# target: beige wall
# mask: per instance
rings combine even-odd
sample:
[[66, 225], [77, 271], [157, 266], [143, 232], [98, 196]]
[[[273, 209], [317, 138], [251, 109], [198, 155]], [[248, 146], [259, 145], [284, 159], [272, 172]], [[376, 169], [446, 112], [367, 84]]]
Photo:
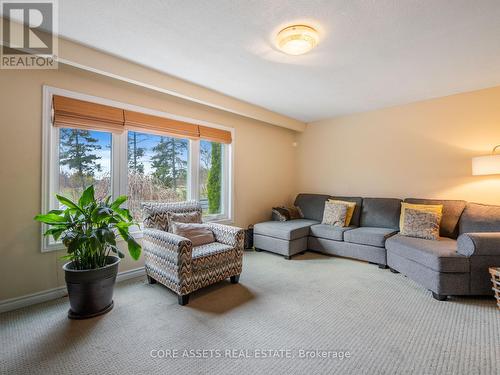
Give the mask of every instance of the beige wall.
[[454, 199], [461, 199], [500, 205], [500, 176], [479, 177], [471, 175], [471, 157], [490, 153], [494, 145], [500, 144], [500, 87], [489, 89], [466, 93], [379, 110], [321, 121], [308, 125], [305, 132], [298, 135], [298, 191], [384, 197], [420, 197]]
[[[3, 131], [0, 140], [0, 196], [2, 240], [0, 244], [0, 301], [58, 287], [64, 285], [64, 276], [60, 269], [60, 252], [41, 253], [39, 226], [31, 219], [41, 208], [41, 134], [42, 88], [44, 84], [111, 99], [235, 128], [235, 225], [244, 226], [268, 218], [270, 206], [292, 201], [295, 192], [302, 191], [387, 197], [418, 197], [455, 198], [500, 205], [500, 177], [471, 177], [471, 157], [488, 153], [494, 145], [500, 143], [500, 87], [328, 120], [308, 125], [303, 134], [219, 110], [63, 65], [56, 71], [0, 71], [0, 124]], [[121, 271], [139, 267], [143, 263], [126, 260], [121, 264]], [[298, 142], [298, 148], [291, 146], [294, 141]]]
[[[129, 84], [62, 65], [58, 71], [0, 71], [0, 121], [2, 132], [0, 140], [0, 206], [2, 210], [0, 226], [2, 232], [0, 246], [0, 301], [58, 287], [64, 284], [64, 277], [61, 271], [59, 258], [63, 252], [40, 253], [40, 226], [31, 219], [41, 210], [41, 183], [42, 85], [48, 85], [129, 103], [178, 115], [199, 119], [235, 128], [234, 150], [235, 154], [234, 186], [235, 202], [235, 225], [244, 226], [267, 218], [272, 205], [289, 202], [295, 190], [295, 159], [296, 149], [292, 146], [295, 132], [218, 110]], [[133, 262], [128, 259], [121, 263], [121, 271], [140, 267], [142, 262]]]

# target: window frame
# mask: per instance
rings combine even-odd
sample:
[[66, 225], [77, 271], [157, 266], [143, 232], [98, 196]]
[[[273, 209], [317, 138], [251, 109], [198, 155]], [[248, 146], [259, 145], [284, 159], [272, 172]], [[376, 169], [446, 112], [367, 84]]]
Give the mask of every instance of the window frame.
[[[58, 191], [59, 177], [59, 128], [52, 127], [52, 95], [59, 95], [72, 98], [162, 117], [188, 122], [224, 130], [231, 132], [232, 144], [225, 144], [223, 148], [222, 199], [222, 214], [209, 216], [207, 221], [232, 224], [234, 216], [234, 146], [235, 132], [233, 128], [163, 112], [86, 94], [44, 85], [43, 89], [42, 112], [42, 153], [41, 212], [47, 212], [55, 207], [56, 201], [54, 192]], [[128, 186], [128, 130], [120, 134], [112, 134], [111, 167], [111, 193], [114, 198], [123, 194], [127, 194]], [[189, 140], [188, 172], [188, 200], [199, 200], [199, 162], [200, 140]], [[49, 226], [41, 224], [41, 252], [47, 252], [65, 249], [61, 242], [55, 242], [42, 235]], [[141, 227], [136, 227], [131, 231], [135, 238], [142, 238], [142, 232]]]

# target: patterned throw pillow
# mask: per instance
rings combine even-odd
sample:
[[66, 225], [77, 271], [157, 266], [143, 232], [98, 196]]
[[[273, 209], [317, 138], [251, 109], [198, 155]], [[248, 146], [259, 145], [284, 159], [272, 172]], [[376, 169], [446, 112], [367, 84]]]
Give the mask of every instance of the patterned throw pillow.
[[347, 215], [348, 211], [348, 205], [344, 203], [336, 203], [329, 201], [325, 202], [325, 206], [322, 223], [332, 225], [338, 227], [344, 227], [345, 225]]
[[189, 211], [191, 212], [186, 212], [180, 213], [168, 212], [167, 214], [168, 226], [168, 231], [172, 233], [172, 222], [185, 223], [202, 223], [202, 216], [201, 211]]
[[329, 199], [328, 202], [336, 203], [340, 203], [347, 204], [348, 208], [346, 220], [345, 225], [346, 227], [349, 226], [353, 216], [356, 205], [356, 203], [355, 202]]
[[272, 220], [275, 221], [286, 221], [290, 220], [290, 217], [288, 211], [282, 207], [273, 207], [272, 210]]
[[405, 213], [403, 229], [402, 228], [401, 234], [406, 236], [432, 240], [437, 240], [439, 237], [439, 226], [441, 218], [441, 215], [435, 212], [431, 212], [407, 208]]
[[279, 207], [273, 207], [272, 210], [272, 220], [275, 221], [285, 221], [297, 219], [302, 219], [304, 216], [300, 208], [301, 207], [286, 207], [283, 206]]
[[439, 217], [439, 225], [442, 217], [443, 205], [436, 205], [416, 204], [412, 204], [404, 202], [401, 203], [400, 227], [400, 231], [404, 231], [405, 215], [407, 209], [412, 209], [421, 211], [430, 212], [436, 213]]
[[292, 206], [294, 207], [290, 207], [286, 208], [288, 211], [290, 215], [290, 219], [300, 219], [304, 218], [304, 216], [301, 209], [297, 206]]
[[214, 235], [209, 226], [205, 224], [191, 223], [184, 223], [172, 221], [171, 224], [172, 229], [172, 233], [191, 240], [193, 247], [199, 246], [215, 242]]

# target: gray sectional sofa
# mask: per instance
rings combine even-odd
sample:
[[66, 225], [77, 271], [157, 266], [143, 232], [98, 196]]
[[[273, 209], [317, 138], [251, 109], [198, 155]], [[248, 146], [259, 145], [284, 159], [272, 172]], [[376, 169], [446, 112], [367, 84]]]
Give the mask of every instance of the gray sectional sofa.
[[[443, 213], [439, 240], [435, 241], [403, 236], [398, 234], [401, 205], [402, 200], [391, 198], [368, 198], [333, 196], [317, 194], [298, 194], [294, 204], [301, 208], [305, 218], [282, 222], [278, 221], [268, 221], [254, 225], [254, 243], [256, 250], [264, 250], [283, 255], [289, 260], [293, 255], [309, 250], [339, 256], [354, 258], [376, 264], [381, 268], [390, 268], [392, 272], [400, 272], [432, 291], [434, 298], [444, 300], [450, 295], [492, 295], [488, 266], [500, 266], [500, 206], [491, 206], [452, 200], [404, 199], [408, 203], [431, 204], [443, 204]], [[356, 202], [356, 207], [349, 227], [342, 228], [321, 224], [325, 202], [329, 199], [337, 199]]]

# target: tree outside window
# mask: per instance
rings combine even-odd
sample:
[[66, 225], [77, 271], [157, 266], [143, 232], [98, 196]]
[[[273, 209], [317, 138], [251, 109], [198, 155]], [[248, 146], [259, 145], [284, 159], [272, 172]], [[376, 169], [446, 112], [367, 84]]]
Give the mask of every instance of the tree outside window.
[[91, 185], [95, 185], [96, 196], [102, 198], [110, 193], [111, 149], [111, 133], [67, 128], [62, 128], [60, 132], [59, 155], [59, 193], [70, 197], [76, 200], [87, 187]]
[[141, 202], [153, 201], [160, 202], [171, 202], [187, 200], [187, 189], [189, 140], [137, 132], [128, 131], [128, 192], [129, 198], [128, 203], [131, 213], [138, 222], [142, 221]]
[[222, 193], [222, 176], [223, 144], [202, 140], [200, 142], [200, 173], [199, 177], [200, 183], [200, 199], [203, 209], [204, 214], [209, 215], [216, 215], [222, 213], [222, 201], [221, 197]]

